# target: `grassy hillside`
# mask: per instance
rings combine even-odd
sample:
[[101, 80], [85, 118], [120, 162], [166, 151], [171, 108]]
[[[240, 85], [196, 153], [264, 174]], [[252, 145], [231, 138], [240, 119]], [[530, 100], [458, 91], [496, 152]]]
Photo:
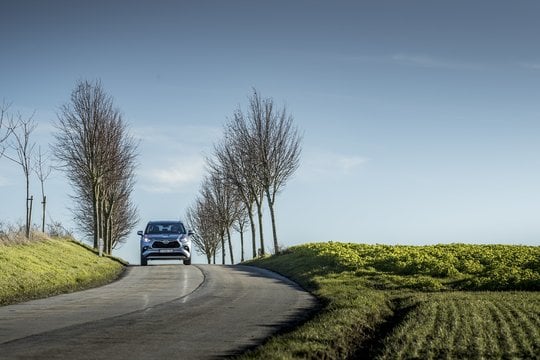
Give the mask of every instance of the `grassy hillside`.
[[451, 359], [458, 358], [538, 358], [540, 351], [540, 247], [495, 245], [476, 245], [396, 246], [330, 243], [299, 245], [280, 255], [254, 261], [251, 264], [279, 272], [295, 280], [322, 300], [324, 309], [311, 320], [293, 331], [271, 339], [266, 345], [240, 357], [245, 359], [254, 358], [282, 359], [295, 358], [323, 358], [332, 359], [365, 358], [389, 359], [402, 358]]
[[115, 279], [120, 275], [124, 268], [122, 263], [114, 259], [98, 256], [89, 248], [71, 240], [53, 239], [41, 239], [41, 240], [15, 244], [0, 244], [0, 305], [4, 305], [31, 299], [62, 293], [75, 291], [107, 283]]

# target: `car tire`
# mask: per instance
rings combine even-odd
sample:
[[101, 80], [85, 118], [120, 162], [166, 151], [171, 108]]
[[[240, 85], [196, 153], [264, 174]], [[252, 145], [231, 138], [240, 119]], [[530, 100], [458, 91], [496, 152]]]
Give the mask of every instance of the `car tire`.
[[186, 265], [191, 265], [191, 259], [185, 259], [187, 260], [183, 260], [183, 264]]
[[140, 265], [143, 266], [147, 266], [147, 259], [145, 257], [141, 257]]

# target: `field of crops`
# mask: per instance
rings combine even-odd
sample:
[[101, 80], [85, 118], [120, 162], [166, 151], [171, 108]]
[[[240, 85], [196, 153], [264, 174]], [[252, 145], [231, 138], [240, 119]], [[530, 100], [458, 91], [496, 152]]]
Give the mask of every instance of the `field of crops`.
[[380, 358], [386, 359], [407, 358], [455, 359], [460, 358], [533, 358], [540, 356], [540, 295], [531, 293], [469, 292], [454, 292], [417, 296], [409, 301], [414, 301], [405, 318], [385, 340]]
[[[427, 246], [399, 246], [352, 244], [329, 242], [303, 245], [291, 248], [280, 255], [256, 261], [256, 265], [274, 270], [292, 278], [319, 297], [325, 305], [324, 311], [292, 333], [278, 337], [254, 353], [252, 357], [287, 358], [369, 358], [388, 359], [405, 358], [440, 359], [473, 358], [509, 358], [513, 359], [540, 358], [540, 247], [530, 246], [456, 244]], [[295, 343], [302, 345], [295, 350]]]

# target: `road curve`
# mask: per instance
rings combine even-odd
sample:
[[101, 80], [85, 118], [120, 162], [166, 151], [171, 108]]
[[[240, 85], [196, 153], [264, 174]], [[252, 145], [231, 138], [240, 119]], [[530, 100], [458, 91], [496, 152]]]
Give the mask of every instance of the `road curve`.
[[227, 266], [205, 265], [188, 266], [174, 265], [159, 265], [144, 267], [129, 267], [120, 281], [98, 288], [19, 304], [0, 307], [0, 359], [212, 359], [234, 355], [261, 342], [283, 326], [297, 320], [316, 307], [316, 300], [290, 281], [272, 272], [248, 266]]

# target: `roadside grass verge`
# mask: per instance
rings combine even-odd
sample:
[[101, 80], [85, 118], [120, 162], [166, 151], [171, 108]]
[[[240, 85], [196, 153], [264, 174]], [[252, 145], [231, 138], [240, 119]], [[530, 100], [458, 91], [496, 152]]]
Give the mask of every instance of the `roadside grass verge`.
[[348, 244], [331, 242], [296, 246], [279, 255], [251, 261], [248, 264], [270, 269], [291, 278], [320, 299], [323, 304], [323, 309], [310, 320], [290, 332], [273, 337], [265, 345], [241, 355], [240, 359], [269, 359], [322, 358], [326, 359], [369, 358], [385, 359], [406, 358], [446, 359], [461, 358], [536, 358], [540, 350], [540, 247], [501, 245], [468, 245], [460, 244], [425, 246], [399, 246]]
[[76, 291], [108, 283], [115, 279], [123, 272], [125, 264], [118, 259], [107, 257], [100, 257], [90, 248], [73, 240], [63, 239], [51, 239], [42, 237], [34, 241], [15, 243], [0, 243], [0, 305], [4, 305], [64, 293]]

